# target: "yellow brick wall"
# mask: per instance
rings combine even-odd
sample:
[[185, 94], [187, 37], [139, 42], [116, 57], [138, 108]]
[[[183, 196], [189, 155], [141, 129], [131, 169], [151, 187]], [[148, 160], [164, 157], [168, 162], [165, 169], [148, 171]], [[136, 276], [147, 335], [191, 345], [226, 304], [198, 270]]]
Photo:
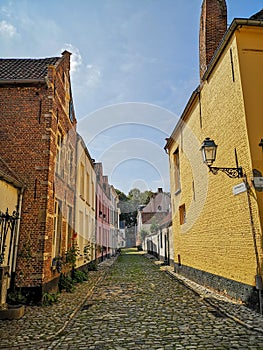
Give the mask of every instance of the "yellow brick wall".
[[[243, 179], [232, 179], [222, 173], [215, 175], [208, 172], [207, 166], [203, 164], [200, 149], [202, 142], [206, 137], [210, 137], [218, 144], [217, 159], [213, 166], [224, 167], [235, 167], [234, 149], [236, 148], [240, 164], [250, 179], [252, 175], [252, 166], [240, 72], [237, 43], [235, 36], [229, 43], [213, 72], [203, 86], [201, 90], [201, 105], [202, 127], [200, 123], [200, 109], [198, 97], [194, 102], [183, 127], [177, 130], [174, 141], [169, 149], [171, 184], [171, 194], [173, 215], [174, 259], [176, 263], [180, 254], [182, 264], [243, 283], [251, 285], [255, 285], [256, 265], [255, 252], [251, 227], [247, 196], [246, 192], [233, 196], [232, 187], [241, 183]], [[181, 192], [176, 194], [174, 188], [174, 174], [173, 153], [179, 145], [180, 152]], [[261, 241], [262, 235], [257, 201], [252, 198], [252, 208], [259, 253], [262, 261]], [[183, 204], [186, 206], [186, 223], [181, 226], [179, 222], [178, 207]], [[230, 53], [231, 48], [233, 57], [235, 80], [233, 83]]]
[[12, 214], [16, 209], [18, 202], [19, 190], [10, 184], [4, 181], [5, 180], [0, 180], [0, 194], [1, 192], [0, 201], [0, 211], [4, 212], [4, 214], [8, 208], [9, 213]]

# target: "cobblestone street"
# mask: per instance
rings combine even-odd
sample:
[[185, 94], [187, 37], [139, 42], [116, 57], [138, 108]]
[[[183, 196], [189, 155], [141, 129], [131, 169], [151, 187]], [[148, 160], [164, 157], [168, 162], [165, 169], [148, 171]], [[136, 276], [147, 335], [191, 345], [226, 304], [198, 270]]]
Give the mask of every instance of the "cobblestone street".
[[[237, 323], [224, 315], [191, 290], [180, 283], [174, 278], [160, 269], [149, 259], [134, 250], [128, 250], [120, 256], [107, 273], [95, 286], [77, 312], [56, 337], [48, 336], [50, 329], [46, 320], [47, 331], [46, 336], [40, 336], [36, 326], [31, 327], [29, 314], [25, 320], [5, 322], [0, 323], [1, 349], [83, 349], [117, 350], [154, 349], [259, 349], [263, 349], [263, 330], [254, 331]], [[38, 319], [31, 319], [31, 323], [38, 323], [43, 335], [45, 333], [45, 321]], [[9, 334], [13, 342], [8, 342], [8, 334], [3, 332], [5, 327], [7, 333], [13, 326], [14, 333]], [[23, 326], [28, 338], [23, 337]], [[53, 313], [57, 310], [58, 306], [53, 306]], [[60, 308], [61, 318], [64, 311]], [[16, 327], [20, 328], [15, 331]]]

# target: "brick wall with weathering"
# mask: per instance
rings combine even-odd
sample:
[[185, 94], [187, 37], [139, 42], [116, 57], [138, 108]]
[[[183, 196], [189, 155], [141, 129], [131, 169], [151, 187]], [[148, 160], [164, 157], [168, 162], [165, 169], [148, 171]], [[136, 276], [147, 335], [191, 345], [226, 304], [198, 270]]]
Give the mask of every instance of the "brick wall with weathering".
[[204, 0], [202, 6], [200, 21], [199, 43], [200, 55], [200, 77], [202, 78], [206, 70], [208, 65], [212, 58], [215, 52], [227, 29], [227, 9], [225, 0]]
[[[70, 121], [67, 103], [69, 89], [66, 85], [69, 81], [69, 53], [64, 53], [57, 66], [49, 66], [48, 71], [48, 76], [45, 82], [34, 83], [27, 81], [2, 85], [0, 91], [0, 100], [2, 127], [0, 131], [0, 155], [19, 176], [26, 186], [23, 198], [17, 266], [16, 286], [31, 288], [37, 287], [45, 289], [51, 281], [58, 278], [57, 272], [51, 270], [51, 263], [53, 256], [52, 245], [54, 226], [54, 202], [56, 197], [61, 200], [63, 217], [62, 228], [61, 255], [65, 250], [65, 235], [67, 227], [66, 218], [66, 208], [69, 203], [74, 209], [74, 177], [70, 181], [63, 175], [58, 175], [55, 171], [57, 134], [59, 129], [67, 145], [71, 144], [74, 151], [76, 142], [76, 121], [74, 116]], [[67, 161], [65, 153], [63, 160]]]

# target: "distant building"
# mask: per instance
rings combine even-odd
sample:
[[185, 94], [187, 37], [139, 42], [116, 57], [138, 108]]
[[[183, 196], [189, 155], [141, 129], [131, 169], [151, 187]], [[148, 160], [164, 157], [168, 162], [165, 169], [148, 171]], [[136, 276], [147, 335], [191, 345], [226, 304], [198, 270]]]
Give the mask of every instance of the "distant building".
[[126, 246], [126, 234], [125, 225], [125, 221], [120, 221], [119, 226], [119, 233], [120, 231], [118, 238], [118, 248], [125, 248]]
[[114, 255], [116, 254], [118, 247], [119, 249], [118, 245], [120, 238], [120, 224], [119, 220], [120, 214], [120, 209], [118, 208], [119, 198], [113, 186], [111, 184], [110, 189], [110, 202], [111, 200], [110, 207], [110, 244], [111, 254]]
[[96, 217], [96, 235], [97, 257], [100, 260], [110, 257], [116, 253], [118, 247], [119, 223], [118, 196], [114, 188], [109, 184], [107, 176], [103, 174], [103, 167], [102, 163], [95, 163], [95, 169], [97, 181]]
[[149, 234], [151, 233], [151, 229], [155, 225], [157, 230], [158, 224], [167, 216], [171, 209], [171, 205], [170, 194], [164, 193], [162, 188], [158, 188], [157, 194], [155, 193], [146, 206], [139, 206], [137, 217], [137, 241], [141, 241], [141, 232], [143, 231]]

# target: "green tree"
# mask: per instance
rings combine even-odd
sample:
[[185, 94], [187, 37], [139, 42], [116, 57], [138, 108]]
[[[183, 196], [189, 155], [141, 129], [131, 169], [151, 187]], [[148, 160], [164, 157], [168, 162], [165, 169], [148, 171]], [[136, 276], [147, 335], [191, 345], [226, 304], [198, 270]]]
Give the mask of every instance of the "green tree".
[[125, 221], [127, 227], [131, 227], [136, 225], [137, 223], [137, 218], [138, 206], [142, 204], [147, 205], [153, 195], [153, 192], [148, 190], [143, 192], [141, 192], [138, 188], [134, 188], [129, 191], [128, 195], [117, 189], [116, 190], [117, 195], [118, 193], [119, 201], [119, 207], [121, 211], [120, 221]]
[[140, 232], [140, 235], [142, 242], [145, 238], [149, 233], [146, 229], [142, 229]]
[[150, 232], [152, 233], [156, 233], [158, 230], [158, 225], [157, 221], [155, 217], [153, 217], [152, 220], [150, 228]]

